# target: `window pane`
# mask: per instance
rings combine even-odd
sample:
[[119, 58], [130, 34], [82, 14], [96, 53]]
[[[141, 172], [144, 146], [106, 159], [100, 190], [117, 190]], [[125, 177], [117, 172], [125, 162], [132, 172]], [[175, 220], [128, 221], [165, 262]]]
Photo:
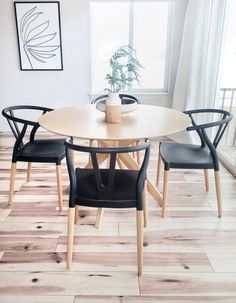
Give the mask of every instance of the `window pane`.
[[[149, 1], [134, 3], [134, 47], [136, 50], [138, 59], [144, 67], [141, 71], [141, 88], [150, 89], [163, 89], [165, 81], [165, 66], [166, 62], [168, 18], [169, 2], [165, 1], [159, 1], [157, 2]], [[139, 88], [139, 86], [134, 82], [132, 87]]]
[[228, 88], [235, 88], [236, 86], [236, 37], [236, 1], [234, 0], [230, 0], [228, 3], [229, 7], [228, 12], [228, 20], [227, 18], [228, 24], [226, 34], [224, 51], [223, 56], [223, 65], [221, 83], [221, 87]]
[[129, 2], [114, 1], [110, 2], [104, 1], [98, 1], [96, 2], [91, 2], [90, 12], [91, 14], [91, 25], [92, 69], [92, 91], [101, 91], [108, 86], [105, 80], [106, 74], [110, 71], [109, 60], [114, 51], [120, 47], [128, 44], [129, 38]]

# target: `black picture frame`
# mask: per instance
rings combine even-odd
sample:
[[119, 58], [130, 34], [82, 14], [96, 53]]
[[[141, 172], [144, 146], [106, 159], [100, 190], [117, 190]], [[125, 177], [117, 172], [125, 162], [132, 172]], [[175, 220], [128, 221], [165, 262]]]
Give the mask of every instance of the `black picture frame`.
[[60, 5], [59, 1], [15, 1], [14, 6], [18, 46], [20, 65], [20, 69], [23, 71], [59, 71], [63, 70], [62, 42], [61, 33]]

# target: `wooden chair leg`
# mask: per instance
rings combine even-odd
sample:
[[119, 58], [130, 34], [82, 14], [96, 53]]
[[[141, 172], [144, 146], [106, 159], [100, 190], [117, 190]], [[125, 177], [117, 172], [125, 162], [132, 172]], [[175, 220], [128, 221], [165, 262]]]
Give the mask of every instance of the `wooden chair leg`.
[[15, 173], [16, 175], [16, 163], [12, 163], [11, 166], [10, 180], [9, 191], [9, 195], [8, 206], [10, 207], [12, 206], [12, 202], [14, 191]]
[[143, 211], [136, 210], [136, 216], [137, 234], [137, 259], [138, 275], [141, 276], [143, 271]]
[[206, 191], [209, 191], [209, 183], [208, 170], [206, 169], [204, 169], [204, 175], [205, 183], [205, 187]]
[[72, 262], [73, 250], [73, 246], [74, 230], [75, 212], [75, 207], [71, 208], [69, 207], [68, 221], [68, 225], [67, 242], [67, 270], [70, 270], [71, 268]]
[[160, 149], [158, 155], [157, 168], [156, 183], [156, 185], [159, 185], [160, 180], [161, 168], [161, 160]]
[[143, 210], [144, 218], [144, 227], [147, 227], [148, 223], [148, 206], [147, 191], [147, 181], [145, 181], [144, 186], [142, 197], [143, 201], [143, 208], [144, 212]]
[[222, 216], [222, 209], [221, 192], [221, 188], [220, 173], [219, 171], [215, 171], [214, 173], [215, 177], [215, 181], [216, 193], [218, 209], [218, 217], [221, 218]]
[[30, 162], [28, 162], [27, 173], [27, 182], [30, 182], [31, 178], [31, 173], [32, 163]]
[[80, 206], [76, 205], [75, 210], [75, 219], [74, 223], [77, 224], [78, 224], [79, 220], [79, 207]]
[[104, 212], [104, 209], [102, 208], [98, 208], [96, 218], [95, 228], [99, 228], [101, 223]]
[[163, 191], [163, 195], [162, 210], [162, 217], [164, 218], [166, 215], [166, 206], [167, 202], [168, 190], [168, 178], [169, 172], [168, 170], [164, 170], [164, 176]]
[[56, 165], [56, 167], [57, 181], [58, 193], [59, 207], [60, 211], [63, 210], [63, 200], [62, 185], [62, 180], [61, 165]]

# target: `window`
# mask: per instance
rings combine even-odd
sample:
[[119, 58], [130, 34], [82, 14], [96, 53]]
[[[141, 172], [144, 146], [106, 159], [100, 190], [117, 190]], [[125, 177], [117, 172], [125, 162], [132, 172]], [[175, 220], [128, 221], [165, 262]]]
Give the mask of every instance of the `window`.
[[226, 110], [231, 112], [233, 115], [233, 120], [229, 124], [226, 131], [223, 141], [224, 146], [221, 147], [219, 151], [219, 157], [221, 161], [232, 174], [236, 177], [236, 38], [235, 40], [236, 32], [236, 4], [235, 0], [228, 0], [227, 3], [227, 8], [225, 28], [225, 34], [222, 52], [222, 59], [221, 80], [220, 84], [221, 84], [220, 98], [218, 106]]
[[228, 10], [226, 26], [226, 34], [224, 47], [223, 58], [223, 65], [221, 83], [221, 87], [226, 88], [236, 88], [236, 76], [235, 72], [236, 70], [236, 41], [235, 37], [236, 31], [235, 32], [236, 26], [236, 4], [235, 0], [232, 0], [228, 1]]
[[141, 87], [133, 81], [133, 87], [128, 89], [134, 91], [161, 91], [168, 92], [171, 34], [171, 26], [173, 6], [173, 1], [101, 1], [91, 1], [90, 7], [91, 25], [92, 68], [92, 91], [97, 92], [102, 91], [107, 85], [105, 79], [106, 74], [110, 72], [109, 59], [113, 52], [120, 47], [128, 44], [136, 50], [137, 57], [145, 69], [141, 69]]

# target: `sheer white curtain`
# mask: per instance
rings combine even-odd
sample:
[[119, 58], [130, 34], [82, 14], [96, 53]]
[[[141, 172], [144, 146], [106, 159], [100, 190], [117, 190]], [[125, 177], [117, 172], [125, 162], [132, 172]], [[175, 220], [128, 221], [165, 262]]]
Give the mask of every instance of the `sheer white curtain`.
[[[213, 107], [216, 100], [216, 95], [218, 83], [218, 77], [220, 56], [224, 23], [226, 0], [189, 0], [185, 18], [181, 49], [176, 81], [173, 98], [173, 108], [183, 111], [190, 109]], [[178, 141], [186, 141], [186, 136], [178, 134], [170, 137]]]

